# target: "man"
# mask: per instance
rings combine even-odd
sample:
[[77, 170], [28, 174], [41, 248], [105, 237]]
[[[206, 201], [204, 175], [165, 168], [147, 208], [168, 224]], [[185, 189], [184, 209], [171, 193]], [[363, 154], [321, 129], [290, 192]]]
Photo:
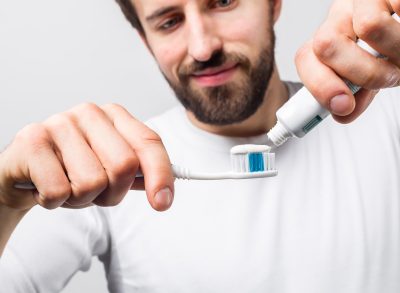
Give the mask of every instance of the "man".
[[[125, 109], [116, 105], [99, 106], [86, 104], [23, 129], [0, 157], [0, 245], [4, 247], [14, 229], [22, 218], [1, 259], [0, 274], [1, 286], [8, 292], [59, 292], [78, 270], [87, 270], [94, 255], [105, 263], [110, 292], [398, 292], [400, 288], [400, 221], [399, 118], [398, 89], [383, 90], [364, 116], [342, 128], [330, 118], [301, 140], [293, 140], [276, 150], [279, 175], [275, 178], [223, 182], [174, 181], [170, 162], [197, 170], [217, 171], [230, 169], [228, 150], [235, 145], [245, 143], [264, 144], [267, 139], [265, 133], [276, 123], [275, 112], [297, 89], [299, 85], [281, 82], [274, 63], [274, 42], [273, 25], [280, 15], [281, 0], [135, 0], [119, 1], [127, 17], [137, 29], [184, 108], [179, 107], [149, 121], [147, 126], [134, 119]], [[298, 53], [297, 62], [300, 75], [308, 88], [339, 122], [350, 122], [360, 115], [380, 88], [397, 86], [399, 82], [398, 24], [389, 15], [400, 12], [398, 1], [337, 0], [317, 36]], [[355, 45], [357, 35], [389, 58], [380, 61], [370, 56]], [[170, 208], [175, 193], [175, 204], [168, 212], [158, 213], [150, 209], [140, 192], [132, 192], [122, 200], [129, 189], [145, 187], [148, 200], [153, 208], [160, 211]], [[339, 76], [365, 88], [354, 97]], [[15, 183], [33, 181], [38, 192], [15, 189]], [[62, 206], [71, 208], [47, 213], [31, 208], [37, 204], [49, 209]], [[144, 181], [134, 178], [139, 166], [144, 175]], [[111, 208], [93, 207], [82, 209], [93, 204], [99, 206], [118, 206]]]

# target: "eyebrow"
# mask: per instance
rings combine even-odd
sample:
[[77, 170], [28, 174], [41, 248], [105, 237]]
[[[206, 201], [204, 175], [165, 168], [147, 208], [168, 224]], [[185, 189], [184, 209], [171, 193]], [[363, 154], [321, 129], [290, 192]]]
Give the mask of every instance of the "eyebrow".
[[167, 6], [169, 7], [165, 7], [158, 9], [148, 16], [146, 18], [147, 21], [150, 22], [151, 22], [158, 18], [162, 16], [178, 9], [178, 6]]

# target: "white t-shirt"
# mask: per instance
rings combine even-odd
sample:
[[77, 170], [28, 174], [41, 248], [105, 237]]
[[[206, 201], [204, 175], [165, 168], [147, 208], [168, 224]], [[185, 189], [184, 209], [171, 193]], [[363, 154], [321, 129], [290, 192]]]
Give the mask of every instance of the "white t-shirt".
[[[160, 213], [151, 209], [143, 192], [131, 191], [120, 205], [110, 208], [95, 207], [82, 210], [59, 209], [52, 211], [36, 208], [24, 218], [13, 235], [0, 263], [0, 291], [8, 293], [59, 292], [78, 270], [88, 270], [93, 256], [98, 256], [105, 264], [110, 292], [163, 292], [180, 293], [195, 292], [342, 293], [400, 293], [400, 160], [399, 129], [400, 89], [383, 90], [363, 115], [350, 125], [339, 125], [330, 117], [302, 139], [292, 139], [276, 151], [276, 163], [279, 175], [272, 178], [230, 181], [175, 181], [175, 202], [169, 211]], [[232, 146], [245, 143], [261, 144], [266, 142], [266, 135], [244, 138], [229, 138], [211, 134], [194, 127], [188, 120], [182, 107], [177, 107], [148, 122], [161, 136], [173, 163], [201, 171], [217, 172], [230, 169], [229, 151]]]

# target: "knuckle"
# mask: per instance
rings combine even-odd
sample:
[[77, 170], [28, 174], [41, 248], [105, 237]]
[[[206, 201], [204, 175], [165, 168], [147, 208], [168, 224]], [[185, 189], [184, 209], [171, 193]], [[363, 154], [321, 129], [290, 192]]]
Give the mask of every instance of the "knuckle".
[[68, 115], [70, 115], [78, 126], [84, 125], [86, 121], [86, 123], [95, 123], [98, 121], [103, 121], [105, 117], [105, 113], [104, 112], [100, 107], [93, 103], [84, 103], [77, 106], [68, 112]]
[[40, 205], [44, 208], [50, 210], [57, 208], [59, 206], [56, 203], [50, 200], [45, 197], [41, 196], [41, 198], [39, 202]]
[[73, 182], [74, 188], [74, 197], [81, 198], [83, 198], [89, 195], [96, 194], [98, 194], [108, 187], [108, 178], [105, 172], [97, 172], [99, 173], [86, 178], [82, 178], [77, 181]]
[[81, 115], [96, 114], [97, 114], [103, 111], [94, 103], [87, 102], [85, 103], [79, 104], [79, 105], [75, 107], [70, 111], [73, 113], [78, 117], [81, 117]]
[[41, 139], [39, 140], [47, 139], [47, 131], [45, 127], [41, 124], [37, 123], [32, 123], [27, 125], [18, 132], [16, 136], [17, 139], [23, 139], [21, 140], [30, 139]]
[[139, 164], [138, 160], [133, 151], [128, 154], [123, 155], [119, 156], [121, 157], [118, 161], [114, 161], [113, 165], [110, 167], [110, 171], [113, 175], [113, 176], [119, 178], [117, 177], [133, 176], [137, 170], [139, 165]]
[[48, 209], [53, 209], [58, 207], [70, 196], [71, 192], [71, 187], [66, 185], [64, 186], [58, 185], [54, 185], [56, 186], [51, 186], [46, 188], [46, 189], [40, 191], [39, 200], [40, 198], [40, 205]]
[[361, 76], [361, 84], [358, 85], [368, 89], [371, 88], [379, 87], [379, 85], [378, 85], [381, 81], [382, 78], [381, 77], [377, 77], [374, 70], [371, 68], [366, 68], [363, 72]]
[[120, 204], [124, 197], [123, 195], [115, 195], [103, 194], [99, 196], [94, 200], [93, 199], [93, 203], [99, 206], [106, 207], [116, 206], [116, 205]]
[[306, 44], [302, 46], [296, 51], [295, 57], [295, 61], [297, 65], [301, 64], [302, 60], [304, 60], [305, 55], [306, 56], [310, 49], [308, 44]]
[[356, 35], [360, 38], [366, 41], [376, 40], [379, 35], [381, 31], [384, 27], [386, 22], [382, 16], [378, 14], [363, 14], [353, 20], [353, 24]]
[[49, 129], [57, 130], [58, 131], [68, 128], [72, 125], [74, 124], [73, 120], [71, 116], [65, 113], [60, 113], [62, 114], [57, 114], [52, 116], [47, 119], [44, 123]]
[[48, 144], [49, 140], [49, 135], [47, 130], [44, 126], [44, 125], [37, 123], [33, 123], [26, 126], [17, 133], [15, 137], [15, 141], [21, 142], [23, 144], [28, 146], [34, 151], [39, 149]]
[[100, 107], [106, 111], [119, 111], [124, 110], [126, 109], [122, 106], [116, 103], [108, 103], [103, 105]]
[[124, 123], [123, 121], [128, 117], [133, 120], [136, 120], [124, 107], [118, 104], [114, 103], [110, 103], [108, 104], [102, 105], [101, 108], [103, 111], [108, 117], [112, 122], [114, 125], [118, 125], [120, 123]]
[[315, 35], [313, 39], [313, 45], [312, 43], [314, 53], [319, 59], [324, 60], [328, 60], [334, 57], [334, 56], [336, 52], [336, 46], [337, 42], [336, 35], [333, 33], [318, 31]]
[[395, 13], [400, 14], [400, 0], [390, 0], [390, 4]]
[[152, 130], [148, 128], [145, 129], [145, 130], [140, 133], [140, 137], [143, 143], [146, 144], [158, 144], [162, 143], [162, 139], [161, 138], [157, 133]]
[[398, 69], [392, 71], [386, 72], [383, 74], [378, 72], [376, 69], [370, 68], [369, 70], [365, 70], [363, 75], [362, 76], [362, 82], [361, 86], [367, 89], [374, 90], [389, 87], [394, 87], [399, 85], [400, 83], [399, 74]]

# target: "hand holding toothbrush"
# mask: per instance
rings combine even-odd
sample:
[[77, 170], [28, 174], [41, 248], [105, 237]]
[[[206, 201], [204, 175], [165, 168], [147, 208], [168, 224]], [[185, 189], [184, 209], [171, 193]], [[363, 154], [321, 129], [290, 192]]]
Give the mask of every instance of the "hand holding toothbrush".
[[[334, 118], [339, 122], [344, 123], [350, 122], [357, 118], [367, 107], [379, 90], [383, 88], [400, 86], [400, 24], [392, 16], [393, 12], [400, 15], [400, 8], [399, 1], [393, 0], [335, 0], [325, 21], [318, 30], [313, 39], [306, 43], [297, 53], [296, 62], [298, 72], [304, 84], [317, 100], [321, 104], [332, 113]], [[358, 37], [375, 50], [388, 58], [376, 58], [355, 44]], [[354, 84], [363, 87], [354, 96], [344, 80], [347, 80]]]
[[[50, 209], [59, 207], [80, 208], [94, 204], [102, 206], [112, 206], [118, 204], [131, 188], [143, 188], [143, 179], [134, 180], [140, 164], [146, 183], [146, 192], [151, 206], [159, 211], [168, 209], [172, 203], [174, 186], [174, 179], [168, 155], [158, 135], [153, 131], [130, 115], [123, 107], [113, 104], [100, 107], [93, 104], [83, 104], [63, 113], [55, 115], [41, 123], [29, 125], [19, 132], [12, 143], [0, 155], [0, 207], [25, 211], [37, 204]], [[14, 188], [16, 184], [22, 184], [26, 182], [34, 182], [35, 190]]]

